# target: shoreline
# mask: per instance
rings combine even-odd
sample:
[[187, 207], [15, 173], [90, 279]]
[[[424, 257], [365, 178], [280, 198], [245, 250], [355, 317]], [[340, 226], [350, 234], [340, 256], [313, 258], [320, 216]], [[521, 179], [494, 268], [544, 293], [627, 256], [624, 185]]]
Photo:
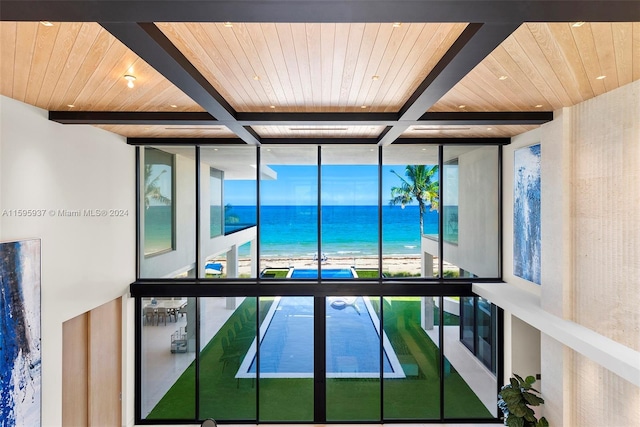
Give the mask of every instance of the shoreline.
[[[382, 268], [383, 272], [394, 273], [406, 273], [419, 275], [421, 272], [421, 259], [420, 255], [389, 255], [382, 257]], [[331, 256], [321, 263], [323, 268], [349, 268], [354, 267], [358, 269], [378, 269], [378, 256], [360, 257], [333, 257]], [[319, 262], [311, 257], [283, 257], [261, 258], [258, 271], [261, 271], [266, 268], [287, 268], [291, 267], [302, 268], [317, 268]], [[243, 257], [238, 260], [238, 273], [241, 278], [243, 276], [248, 277], [251, 271], [251, 262], [250, 258]], [[220, 263], [224, 266], [224, 272], [228, 271], [226, 264], [226, 259], [216, 259], [215, 262]], [[438, 267], [438, 259], [434, 256], [434, 272]]]

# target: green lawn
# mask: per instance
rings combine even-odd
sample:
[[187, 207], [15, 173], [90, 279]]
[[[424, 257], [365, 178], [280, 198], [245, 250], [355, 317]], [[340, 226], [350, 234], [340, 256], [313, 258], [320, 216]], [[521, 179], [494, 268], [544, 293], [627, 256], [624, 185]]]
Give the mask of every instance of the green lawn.
[[[212, 340], [202, 350], [200, 360], [200, 415], [195, 416], [195, 365], [191, 364], [146, 418], [152, 420], [166, 419], [189, 420], [211, 417], [220, 420], [256, 421], [256, 385], [253, 379], [236, 379], [235, 374], [251, 343], [248, 337], [255, 333], [255, 298], [246, 298]], [[399, 357], [413, 367], [414, 375], [399, 379], [383, 379], [385, 419], [439, 419], [440, 396], [439, 389], [439, 349], [419, 326], [420, 302], [418, 298], [404, 297], [400, 298], [385, 298], [385, 331]], [[260, 379], [260, 402], [259, 421], [302, 421], [309, 422], [313, 420], [313, 380], [308, 378], [266, 379]], [[380, 381], [376, 379], [326, 379], [327, 395], [327, 420], [332, 421], [380, 421]], [[445, 416], [453, 418], [492, 418], [490, 414], [452, 366], [445, 371]], [[260, 298], [260, 314], [265, 315], [273, 299]], [[229, 343], [223, 352], [223, 337]], [[378, 300], [373, 300], [374, 306], [378, 310]]]

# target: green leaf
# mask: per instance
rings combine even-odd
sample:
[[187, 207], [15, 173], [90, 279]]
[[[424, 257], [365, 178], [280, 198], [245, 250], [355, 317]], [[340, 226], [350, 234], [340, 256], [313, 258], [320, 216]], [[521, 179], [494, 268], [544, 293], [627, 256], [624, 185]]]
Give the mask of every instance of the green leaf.
[[515, 378], [516, 378], [519, 383], [524, 383], [524, 380], [519, 375], [515, 374], [513, 374]]
[[516, 389], [518, 389], [520, 388], [520, 384], [519, 384], [518, 380], [511, 378], [510, 381], [511, 386]]
[[521, 418], [516, 417], [512, 416], [509, 416], [506, 421], [507, 421], [507, 426], [510, 427], [524, 427], [524, 420]]
[[508, 389], [510, 390], [504, 390], [502, 393], [502, 397], [504, 400], [516, 398], [520, 396], [520, 391], [518, 390]]
[[549, 427], [549, 424], [545, 417], [543, 417], [537, 422], [536, 427]]
[[511, 413], [516, 416], [521, 418], [525, 416], [526, 414], [526, 406], [522, 405], [518, 405], [512, 409], [511, 407], [509, 408]]
[[527, 408], [526, 413], [524, 416], [524, 419], [529, 422], [534, 423], [537, 421], [533, 412], [530, 408]]
[[527, 403], [533, 406], [538, 406], [543, 403], [545, 403], [543, 399], [533, 394], [528, 392], [523, 392], [523, 396]]
[[503, 398], [509, 407], [523, 405], [524, 401], [521, 395], [517, 394], [518, 395], [514, 395], [507, 397]]
[[525, 380], [529, 385], [535, 384], [536, 380], [534, 376], [527, 376]]

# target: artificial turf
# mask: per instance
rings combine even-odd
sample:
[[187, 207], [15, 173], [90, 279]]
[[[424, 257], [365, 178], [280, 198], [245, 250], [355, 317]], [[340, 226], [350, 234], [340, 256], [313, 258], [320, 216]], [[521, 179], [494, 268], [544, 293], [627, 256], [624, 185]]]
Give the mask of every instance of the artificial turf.
[[[195, 414], [195, 363], [188, 367], [146, 418], [150, 420], [192, 420], [210, 417], [223, 421], [292, 421], [313, 422], [313, 378], [260, 378], [260, 408], [256, 408], [256, 382], [249, 378], [235, 379], [239, 365], [250, 346], [255, 332], [256, 298], [247, 298], [235, 311], [219, 331], [203, 349], [200, 355], [200, 414]], [[383, 378], [384, 403], [384, 420], [440, 419], [440, 380], [439, 349], [418, 324], [420, 316], [420, 298], [385, 298], [384, 329], [398, 356], [418, 366], [414, 376], [397, 379]], [[326, 415], [328, 421], [380, 421], [380, 380], [364, 378], [326, 378]], [[444, 416], [448, 418], [493, 418], [456, 370], [447, 363], [444, 375]], [[260, 312], [263, 318], [273, 300], [269, 298], [260, 298]], [[445, 318], [445, 324], [457, 324], [457, 316]], [[373, 299], [374, 307], [379, 311], [378, 300]], [[223, 351], [223, 337], [228, 342]], [[437, 307], [435, 318], [437, 325]]]

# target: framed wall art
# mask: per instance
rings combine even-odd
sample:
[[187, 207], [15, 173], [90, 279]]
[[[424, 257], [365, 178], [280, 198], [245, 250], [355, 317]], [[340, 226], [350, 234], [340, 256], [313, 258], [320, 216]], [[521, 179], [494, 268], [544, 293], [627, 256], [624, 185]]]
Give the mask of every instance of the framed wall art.
[[41, 332], [40, 239], [0, 243], [0, 368], [1, 372], [0, 409], [0, 425], [8, 427], [19, 426], [41, 426]]

